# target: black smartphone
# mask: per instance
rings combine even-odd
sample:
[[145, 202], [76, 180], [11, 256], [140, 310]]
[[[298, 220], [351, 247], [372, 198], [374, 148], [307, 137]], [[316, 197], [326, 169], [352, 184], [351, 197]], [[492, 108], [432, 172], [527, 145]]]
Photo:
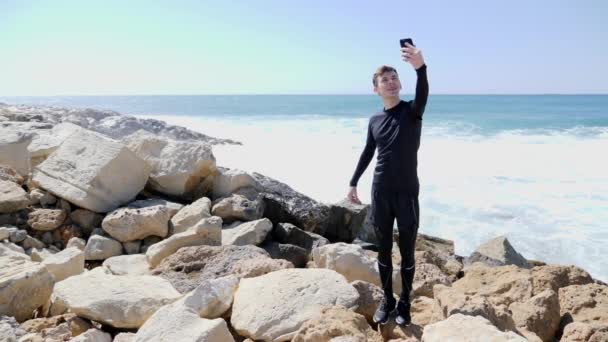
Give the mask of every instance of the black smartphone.
[[400, 39], [400, 46], [403, 47], [401, 48], [406, 47], [405, 43], [408, 43], [412, 45], [413, 46], [414, 46], [413, 42], [411, 38], [403, 38], [405, 39]]

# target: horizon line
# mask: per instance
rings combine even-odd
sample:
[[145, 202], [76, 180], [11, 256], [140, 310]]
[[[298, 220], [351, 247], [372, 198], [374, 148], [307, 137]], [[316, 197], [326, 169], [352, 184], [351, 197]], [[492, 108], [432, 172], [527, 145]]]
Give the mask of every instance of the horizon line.
[[[377, 96], [377, 94], [371, 93], [241, 93], [191, 94], [184, 93], [182, 94], [66, 94], [44, 95], [0, 95], [0, 98], [35, 97], [107, 97], [130, 96], [139, 96], [143, 97], [148, 96], [363, 96], [361, 95]], [[428, 96], [436, 95], [463, 96], [478, 96], [482, 95], [493, 96], [538, 96], [555, 95], [578, 96], [582, 95], [591, 96], [597, 95], [602, 96], [608, 95], [608, 92], [604, 93], [557, 93], [552, 93], [547, 93], [432, 93]], [[414, 93], [403, 93], [400, 95], [414, 95]]]

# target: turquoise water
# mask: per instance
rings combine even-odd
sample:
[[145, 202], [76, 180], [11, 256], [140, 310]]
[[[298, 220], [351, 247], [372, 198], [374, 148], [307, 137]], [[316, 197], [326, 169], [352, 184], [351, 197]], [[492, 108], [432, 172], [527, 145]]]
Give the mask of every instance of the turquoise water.
[[[420, 182], [421, 232], [454, 240], [457, 254], [468, 255], [480, 244], [499, 235], [506, 235], [516, 249], [526, 257], [553, 263], [579, 265], [605, 282], [608, 278], [608, 95], [535, 95], [531, 96], [451, 95], [430, 96], [423, 124], [418, 170]], [[346, 197], [348, 184], [364, 145], [368, 117], [383, 106], [378, 97], [370, 95], [288, 96], [149, 96], [0, 98], [2, 102], [110, 109], [126, 114], [159, 119], [218, 137], [234, 139], [243, 142], [243, 146], [216, 146], [213, 151], [218, 165], [258, 172], [271, 176], [322, 202], [334, 203]], [[358, 189], [361, 200], [369, 204], [374, 159], [361, 178]]]

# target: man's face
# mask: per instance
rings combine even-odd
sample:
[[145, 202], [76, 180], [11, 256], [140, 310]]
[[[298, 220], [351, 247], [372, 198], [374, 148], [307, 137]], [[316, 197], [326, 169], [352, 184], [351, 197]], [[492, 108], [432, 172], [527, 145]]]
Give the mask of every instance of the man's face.
[[401, 89], [401, 84], [397, 73], [393, 71], [389, 71], [384, 73], [377, 77], [377, 84], [374, 88], [374, 92], [376, 92], [379, 96], [384, 97], [394, 97], [398, 96]]

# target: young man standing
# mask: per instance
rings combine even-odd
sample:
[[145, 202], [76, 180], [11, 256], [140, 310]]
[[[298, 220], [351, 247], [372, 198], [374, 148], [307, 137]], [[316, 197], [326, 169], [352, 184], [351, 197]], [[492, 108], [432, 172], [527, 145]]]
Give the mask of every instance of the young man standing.
[[[405, 48], [401, 48], [401, 58], [413, 66], [417, 74], [416, 91], [414, 101], [401, 101], [399, 93], [402, 87], [395, 69], [388, 66], [381, 66], [373, 75], [374, 92], [381, 96], [384, 106], [383, 111], [372, 116], [369, 121], [366, 144], [351, 180], [348, 198], [355, 203], [361, 203], [357, 194], [357, 183], [373, 157], [376, 147], [378, 151], [377, 162], [372, 185], [372, 202], [370, 208], [370, 220], [373, 225], [378, 241], [378, 265], [384, 297], [374, 316], [374, 322], [383, 324], [387, 322], [392, 311], [396, 311], [396, 324], [405, 325], [411, 323], [410, 310], [410, 296], [415, 270], [414, 250], [419, 223], [419, 182], [417, 172], [417, 153], [420, 143], [422, 119], [429, 91], [426, 69], [421, 50], [407, 43]], [[399, 235], [398, 243], [402, 259], [401, 268], [402, 291], [398, 302], [394, 299], [392, 287], [392, 266], [393, 224], [396, 217]]]

